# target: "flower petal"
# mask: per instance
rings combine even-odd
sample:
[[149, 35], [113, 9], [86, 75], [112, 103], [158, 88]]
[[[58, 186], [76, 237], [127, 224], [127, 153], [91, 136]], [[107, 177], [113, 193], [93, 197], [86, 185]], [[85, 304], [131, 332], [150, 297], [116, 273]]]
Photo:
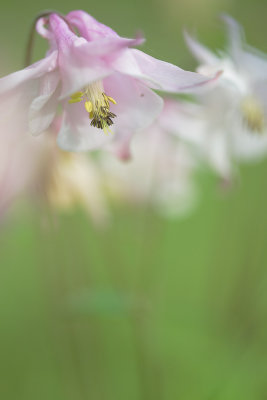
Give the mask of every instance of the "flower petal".
[[120, 51], [135, 43], [138, 43], [139, 39], [135, 40], [116, 38], [105, 38], [93, 43], [87, 43], [70, 47], [68, 52], [60, 55], [60, 66], [62, 81], [62, 90], [60, 98], [63, 99], [80, 90], [87, 85], [98, 80], [101, 80], [113, 73], [114, 69], [113, 70], [112, 60], [119, 56]]
[[149, 126], [161, 112], [163, 105], [163, 100], [145, 85], [137, 80], [118, 73], [109, 77], [104, 80], [104, 87], [107, 94], [115, 99], [117, 103], [116, 105], [111, 105], [111, 110], [118, 116], [114, 121], [114, 130], [115, 134], [112, 146], [116, 153], [120, 155], [121, 158], [128, 158], [130, 152], [129, 150], [129, 146], [132, 135], [136, 132]]
[[85, 54], [80, 52], [75, 50], [64, 56], [64, 61], [61, 66], [62, 90], [61, 89], [60, 99], [64, 99], [70, 96], [74, 93], [82, 89], [86, 86], [96, 81], [101, 80], [113, 72], [106, 64], [103, 60], [96, 58], [89, 58], [85, 59]]
[[185, 40], [190, 50], [197, 60], [197, 61], [201, 63], [201, 64], [216, 65], [220, 62], [220, 59], [212, 52], [205, 46], [203, 45], [193, 38], [186, 32], [184, 32], [184, 34]]
[[30, 106], [29, 113], [29, 126], [31, 134], [36, 136], [44, 131], [49, 127], [53, 120], [56, 114], [57, 110], [59, 91], [59, 76], [58, 71], [53, 71], [43, 77], [41, 81], [40, 88], [39, 96], [34, 99]]
[[144, 42], [144, 38], [139, 36], [133, 39], [123, 38], [121, 37], [114, 31], [109, 27], [99, 22], [91, 16], [85, 12], [77, 10], [79, 11], [73, 11], [68, 14], [66, 18], [70, 23], [78, 29], [82, 37], [86, 39], [89, 42], [87, 48], [87, 55], [90, 51], [91, 56], [96, 55], [101, 55], [110, 54], [123, 48], [135, 46], [142, 44]]
[[62, 86], [61, 99], [68, 97], [73, 93], [81, 89], [85, 86], [95, 81], [100, 80], [112, 73], [113, 69], [110, 65], [110, 59], [114, 57], [114, 54], [126, 48], [131, 45], [135, 45], [141, 42], [141, 38], [133, 39], [126, 39], [115, 36], [108, 37], [106, 36], [101, 37], [89, 43], [84, 37], [79, 37], [72, 31], [64, 20], [56, 14], [52, 14], [49, 19], [51, 28], [58, 46], [59, 55], [58, 60], [62, 82]]
[[104, 86], [106, 94], [116, 100], [117, 105], [111, 105], [111, 111], [117, 114], [116, 123], [115, 121], [116, 130], [121, 130], [128, 129], [136, 131], [144, 128], [150, 125], [159, 114], [161, 112], [163, 105], [163, 101], [160, 96], [159, 96], [142, 83], [135, 79], [118, 73], [116, 73], [104, 80]]
[[206, 137], [207, 123], [204, 114], [203, 108], [198, 104], [184, 101], [182, 102], [171, 99], [165, 99], [164, 105], [164, 109], [159, 118], [158, 123], [162, 129], [176, 136], [181, 140], [191, 146], [202, 147]]
[[79, 30], [80, 34], [84, 37], [89, 41], [97, 40], [97, 39], [105, 37], [118, 37], [118, 34], [109, 27], [99, 22], [89, 14], [81, 10], [76, 10], [69, 13], [66, 18], [69, 22]]
[[232, 58], [236, 61], [238, 61], [238, 57], [242, 51], [243, 43], [245, 43], [245, 37], [244, 32], [242, 28], [233, 18], [226, 14], [222, 14], [221, 18], [225, 24], [227, 29], [228, 41], [229, 52]]
[[244, 125], [243, 121], [235, 120], [232, 125], [233, 127], [233, 131], [231, 137], [231, 151], [233, 155], [237, 160], [251, 162], [257, 160], [263, 159], [266, 155], [267, 151], [267, 133], [266, 129], [261, 133], [254, 132]]
[[33, 100], [38, 94], [40, 77], [44, 75], [55, 67], [56, 53], [53, 53], [44, 59], [23, 70], [16, 72], [5, 77], [0, 80], [0, 110], [1, 114], [0, 127], [0, 131], [5, 133], [14, 135], [19, 134], [22, 132], [28, 132], [28, 114], [30, 105]]
[[256, 82], [260, 82], [262, 79], [267, 80], [267, 58], [265, 54], [258, 50], [246, 44], [245, 39], [245, 35], [242, 27], [231, 17], [225, 14], [221, 17], [227, 28], [228, 42], [228, 48], [229, 53], [235, 64], [238, 70], [244, 76], [246, 80], [252, 83], [252, 86]]
[[67, 100], [64, 103], [64, 112], [62, 124], [57, 140], [58, 146], [64, 150], [71, 151], [82, 151], [93, 150], [99, 148], [103, 146], [112, 139], [112, 135], [107, 135], [101, 130], [90, 125], [90, 120], [83, 104], [77, 103], [69, 104]]
[[222, 178], [229, 179], [231, 175], [233, 166], [232, 166], [229, 146], [228, 139], [229, 139], [225, 131], [219, 128], [217, 129], [215, 128], [211, 135], [207, 135], [207, 141], [205, 145], [202, 150], [203, 150], [203, 155], [207, 160], [211, 167], [215, 169], [216, 172], [220, 174]]
[[184, 92], [194, 92], [199, 89], [216, 80], [221, 73], [220, 71], [210, 78], [197, 73], [186, 71], [174, 65], [154, 58], [136, 49], [132, 49], [124, 53], [113, 62], [113, 67], [118, 71], [125, 74], [130, 75], [146, 82], [151, 88], [175, 93]]
[[53, 70], [56, 68], [57, 52], [53, 52], [48, 56], [41, 60], [24, 69], [20, 70], [0, 79], [0, 95], [1, 95], [15, 88], [19, 85], [23, 84], [29, 80], [36, 79], [44, 75], [44, 74]]

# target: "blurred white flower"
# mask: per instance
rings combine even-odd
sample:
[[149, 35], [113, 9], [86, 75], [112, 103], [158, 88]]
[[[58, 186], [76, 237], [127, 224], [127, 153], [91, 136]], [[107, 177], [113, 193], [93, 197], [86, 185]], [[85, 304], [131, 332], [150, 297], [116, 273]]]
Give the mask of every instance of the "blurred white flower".
[[245, 44], [241, 27], [230, 17], [224, 15], [223, 19], [227, 26], [229, 42], [227, 51], [216, 54], [211, 51], [186, 34], [186, 40], [192, 52], [200, 63], [198, 71], [205, 75], [219, 69], [224, 71], [216, 87], [198, 96], [201, 105], [185, 104], [184, 112], [190, 114], [190, 118], [176, 116], [180, 134], [199, 147], [200, 153], [206, 156], [211, 165], [223, 176], [228, 177], [231, 173], [235, 161], [259, 159], [267, 154], [267, 56], [261, 53]]
[[183, 214], [189, 211], [195, 203], [197, 195], [192, 175], [196, 164], [187, 146], [174, 136], [170, 134], [169, 129], [173, 129], [172, 124], [169, 128], [168, 122], [169, 109], [173, 101], [165, 101], [165, 105], [162, 112], [154, 124], [150, 127], [137, 133], [132, 142], [131, 149], [131, 158], [128, 153], [121, 154], [121, 159], [125, 158], [128, 161], [122, 161], [113, 156], [112, 154], [102, 153], [100, 161], [108, 191], [108, 192], [116, 201], [149, 206], [161, 214], [168, 216], [175, 216]]
[[179, 102], [168, 102], [168, 113], [164, 117], [164, 122], [167, 129], [179, 139], [183, 142], [184, 146], [187, 146], [187, 151], [190, 152], [196, 163], [202, 162], [209, 165], [223, 178], [228, 179], [232, 173], [231, 153], [228, 141], [228, 134], [225, 128], [223, 115], [219, 110], [215, 112], [215, 107], [220, 104], [215, 101], [208, 104], [206, 100], [211, 100], [213, 94], [217, 96], [220, 92], [220, 88], [215, 92], [206, 94], [205, 99], [202, 98], [202, 104], [187, 101]]
[[102, 225], [107, 223], [109, 218], [109, 213], [103, 186], [103, 182], [100, 171], [96, 162], [92, 157], [84, 154], [78, 154], [65, 152], [57, 148], [55, 142], [55, 157], [45, 181], [44, 188], [45, 198], [48, 204], [52, 209], [60, 212], [69, 213], [78, 207], [85, 211], [96, 225]]

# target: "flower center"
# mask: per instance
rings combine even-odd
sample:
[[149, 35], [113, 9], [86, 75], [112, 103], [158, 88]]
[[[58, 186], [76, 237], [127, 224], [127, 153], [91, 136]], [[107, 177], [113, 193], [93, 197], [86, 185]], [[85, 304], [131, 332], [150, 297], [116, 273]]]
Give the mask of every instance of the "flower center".
[[262, 105], [255, 98], [248, 96], [249, 97], [245, 97], [241, 104], [241, 110], [243, 118], [243, 120], [248, 128], [253, 132], [260, 133], [262, 133], [264, 129], [265, 125], [264, 111]]
[[116, 115], [110, 111], [110, 103], [116, 104], [116, 101], [111, 97], [107, 95], [104, 91], [103, 85], [101, 81], [97, 81], [89, 85], [82, 91], [77, 92], [71, 95], [68, 103], [74, 103], [84, 101], [85, 108], [89, 115], [89, 119], [91, 120], [91, 126], [101, 129], [106, 133], [110, 132], [109, 127], [114, 123], [112, 119], [116, 117]]

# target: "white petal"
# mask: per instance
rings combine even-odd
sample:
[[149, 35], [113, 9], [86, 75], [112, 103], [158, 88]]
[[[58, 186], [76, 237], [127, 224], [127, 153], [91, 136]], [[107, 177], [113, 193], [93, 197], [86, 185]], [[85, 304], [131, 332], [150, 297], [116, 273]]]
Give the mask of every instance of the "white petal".
[[203, 45], [193, 38], [186, 32], [184, 32], [185, 40], [190, 50], [200, 64], [207, 64], [211, 66], [217, 65], [220, 61], [220, 59], [212, 52], [205, 46]]

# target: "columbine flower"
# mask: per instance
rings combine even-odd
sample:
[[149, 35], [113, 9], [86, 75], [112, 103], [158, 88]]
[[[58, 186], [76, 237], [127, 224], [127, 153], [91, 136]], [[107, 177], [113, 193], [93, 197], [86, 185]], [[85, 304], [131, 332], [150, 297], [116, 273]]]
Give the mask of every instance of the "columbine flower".
[[[116, 145], [125, 147], [128, 143], [132, 133], [149, 125], [161, 111], [162, 99], [150, 88], [173, 92], [194, 91], [213, 80], [195, 73], [185, 71], [175, 66], [156, 59], [129, 47], [142, 43], [141, 39], [127, 39], [119, 37], [113, 30], [100, 23], [83, 11], [73, 11], [64, 18], [54, 13], [38, 20], [36, 27], [38, 32], [50, 42], [50, 48], [46, 57], [42, 60], [23, 70], [10, 75], [0, 80], [0, 102], [1, 114], [5, 113], [5, 120], [0, 126], [8, 125], [14, 130], [27, 131], [28, 124], [31, 132], [36, 135], [46, 130], [55, 117], [59, 103], [63, 111], [62, 125], [58, 137], [58, 145], [65, 150], [85, 150], [97, 148], [112, 140]], [[80, 36], [73, 32], [76, 28], [79, 32]], [[114, 135], [107, 134], [111, 129]], [[16, 109], [16, 118], [13, 117]]]
[[110, 154], [101, 153], [99, 164], [104, 174], [109, 195], [113, 198], [115, 202], [120, 202], [135, 205], [145, 205], [150, 207], [164, 215], [171, 216], [177, 216], [185, 213], [191, 210], [196, 200], [196, 192], [193, 180], [193, 175], [196, 164], [188, 147], [174, 136], [170, 134], [172, 129], [176, 129], [169, 120], [169, 110], [173, 101], [169, 100], [165, 104], [163, 109], [160, 115], [150, 127], [137, 133], [134, 137], [131, 144], [132, 154], [133, 157], [124, 162]]
[[[219, 69], [224, 71], [215, 88], [207, 92], [203, 96], [199, 96], [200, 106], [187, 104], [186, 108], [188, 113], [195, 116], [191, 126], [191, 134], [194, 143], [199, 142], [202, 153], [206, 153], [212, 165], [224, 176], [229, 176], [234, 160], [252, 160], [264, 156], [267, 150], [267, 56], [250, 47], [244, 43], [243, 32], [239, 25], [228, 16], [223, 16], [224, 20], [228, 29], [229, 44], [226, 52], [214, 53], [186, 34], [186, 39], [189, 47], [200, 63], [198, 71], [205, 75]], [[186, 137], [185, 125], [188, 130], [189, 119], [186, 124], [180, 123], [180, 130]]]

